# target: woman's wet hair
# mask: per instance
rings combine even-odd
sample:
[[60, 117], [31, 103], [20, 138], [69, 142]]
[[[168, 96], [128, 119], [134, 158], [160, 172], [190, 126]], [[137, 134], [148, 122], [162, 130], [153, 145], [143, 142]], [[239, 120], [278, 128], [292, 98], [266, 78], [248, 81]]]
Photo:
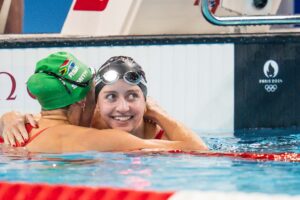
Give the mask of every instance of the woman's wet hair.
[[147, 94], [147, 90], [145, 73], [140, 65], [136, 62], [131, 57], [123, 56], [114, 56], [107, 60], [98, 70], [95, 77], [95, 83], [96, 81], [95, 90], [95, 94], [96, 102], [100, 92], [105, 85], [112, 84], [116, 82], [117, 80], [122, 79], [128, 83], [130, 84], [139, 86], [142, 91], [145, 98], [146, 99]]

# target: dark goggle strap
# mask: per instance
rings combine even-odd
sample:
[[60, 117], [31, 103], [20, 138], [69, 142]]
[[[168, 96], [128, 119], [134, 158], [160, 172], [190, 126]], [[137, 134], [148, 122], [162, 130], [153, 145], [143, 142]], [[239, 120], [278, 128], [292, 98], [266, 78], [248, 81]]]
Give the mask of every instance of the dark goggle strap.
[[[66, 78], [62, 76], [56, 74], [52, 72], [46, 71], [39, 71], [36, 73], [44, 73], [48, 75], [52, 76], [62, 81], [65, 81], [74, 85], [81, 87], [85, 87], [89, 86], [90, 80], [89, 80], [85, 82], [77, 82]], [[65, 83], [64, 85], [66, 86]]]

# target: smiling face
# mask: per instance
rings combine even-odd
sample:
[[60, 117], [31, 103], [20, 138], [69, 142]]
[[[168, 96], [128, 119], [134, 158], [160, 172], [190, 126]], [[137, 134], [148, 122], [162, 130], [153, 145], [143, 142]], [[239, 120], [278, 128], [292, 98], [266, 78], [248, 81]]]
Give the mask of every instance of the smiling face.
[[122, 80], [118, 80], [117, 82], [111, 85], [105, 85], [102, 89], [98, 97], [98, 108], [102, 119], [106, 125], [110, 128], [122, 130], [134, 134], [142, 125], [143, 121], [143, 117], [146, 105], [145, 99], [141, 90], [137, 85], [131, 85], [127, 83]]

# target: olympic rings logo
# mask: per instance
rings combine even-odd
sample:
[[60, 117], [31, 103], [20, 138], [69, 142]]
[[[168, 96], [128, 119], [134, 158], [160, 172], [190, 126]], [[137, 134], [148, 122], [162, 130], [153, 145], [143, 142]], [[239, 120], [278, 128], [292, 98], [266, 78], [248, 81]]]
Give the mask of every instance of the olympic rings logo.
[[270, 93], [271, 92], [275, 92], [277, 89], [278, 88], [276, 84], [266, 84], [264, 87], [266, 91]]

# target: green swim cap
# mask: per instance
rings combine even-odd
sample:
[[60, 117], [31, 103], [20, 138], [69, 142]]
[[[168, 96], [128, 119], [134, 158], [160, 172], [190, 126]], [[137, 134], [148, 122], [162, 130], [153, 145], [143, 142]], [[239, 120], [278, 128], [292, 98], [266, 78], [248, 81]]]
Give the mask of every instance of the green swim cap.
[[90, 89], [92, 81], [93, 76], [92, 69], [88, 67], [77, 59], [72, 54], [65, 52], [59, 52], [48, 55], [49, 56], [37, 62], [35, 72], [32, 76], [30, 76], [27, 82], [27, 86], [31, 94], [35, 96], [44, 110], [51, 110], [55, 109], [62, 108], [75, 103], [85, 98]]

